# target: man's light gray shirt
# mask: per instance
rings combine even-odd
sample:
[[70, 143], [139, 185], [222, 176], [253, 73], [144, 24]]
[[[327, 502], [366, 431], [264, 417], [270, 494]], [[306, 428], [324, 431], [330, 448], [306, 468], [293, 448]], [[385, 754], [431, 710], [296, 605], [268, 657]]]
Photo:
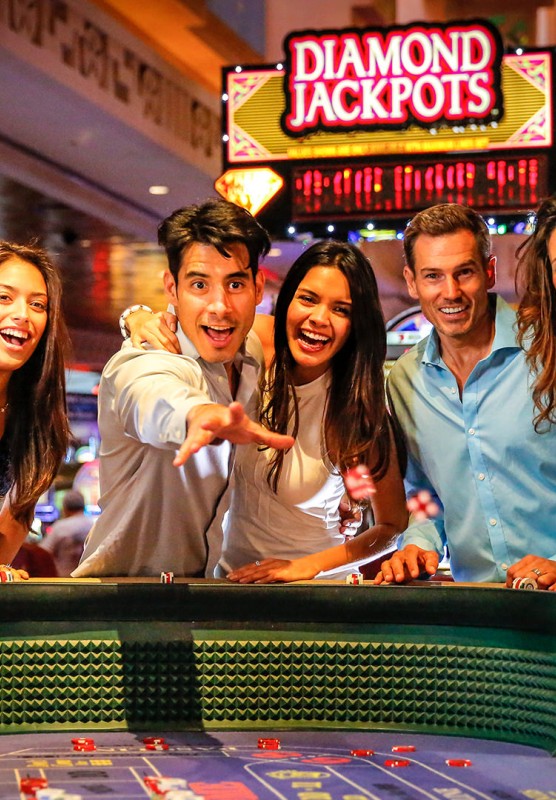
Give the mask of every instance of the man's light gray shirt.
[[250, 417], [256, 419], [258, 410], [258, 382], [263, 366], [262, 349], [257, 335], [250, 332], [243, 350], [236, 355], [235, 363], [241, 375], [236, 398], [231, 397], [227, 373], [223, 364], [209, 364], [202, 360], [192, 344], [178, 327], [182, 355], [155, 350], [138, 350], [127, 340], [107, 364], [102, 375], [99, 392], [100, 470], [101, 513], [86, 541], [83, 557], [73, 576], [158, 576], [163, 571], [172, 571], [177, 576], [202, 576], [210, 573], [220, 554], [221, 541], [219, 521], [227, 509], [226, 492], [232, 467], [234, 447], [228, 442], [208, 446], [189, 458], [184, 466], [178, 468], [171, 464], [186, 435], [186, 416], [195, 406], [213, 402], [227, 405], [234, 399], [241, 403]]

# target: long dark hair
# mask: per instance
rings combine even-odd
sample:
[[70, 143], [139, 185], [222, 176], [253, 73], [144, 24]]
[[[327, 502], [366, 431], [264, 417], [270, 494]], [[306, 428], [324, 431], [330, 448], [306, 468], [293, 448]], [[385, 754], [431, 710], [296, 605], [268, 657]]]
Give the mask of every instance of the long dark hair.
[[525, 349], [527, 361], [535, 377], [533, 384], [533, 399], [537, 413], [534, 419], [535, 428], [538, 432], [544, 423], [556, 423], [556, 291], [553, 284], [552, 269], [548, 254], [548, 240], [556, 228], [556, 197], [550, 197], [543, 201], [538, 209], [534, 231], [517, 250], [518, 262], [516, 277], [516, 286], [518, 293], [523, 292], [517, 315], [518, 325], [518, 342]]
[[67, 333], [61, 311], [61, 282], [58, 272], [51, 262], [46, 252], [39, 248], [0, 241], [0, 265], [13, 258], [29, 263], [40, 272], [46, 284], [48, 300], [48, 317], [44, 332], [34, 352], [24, 365], [12, 373], [8, 385], [9, 414], [4, 435], [10, 452], [12, 488], [10, 500], [12, 516], [21, 523], [31, 525], [35, 504], [40, 496], [52, 483], [68, 445], [69, 431], [66, 409], [64, 361], [64, 350], [67, 340]]
[[[368, 464], [376, 481], [385, 475], [389, 463], [390, 441], [390, 424], [385, 401], [383, 368], [386, 352], [386, 337], [384, 321], [379, 301], [377, 284], [371, 265], [359, 248], [342, 242], [327, 241], [314, 244], [296, 260], [287, 274], [276, 301], [274, 336], [275, 355], [268, 374], [266, 389], [269, 398], [260, 414], [263, 425], [286, 434], [290, 412], [290, 399], [293, 400], [293, 436], [297, 435], [299, 423], [298, 405], [293, 378], [295, 363], [287, 342], [286, 321], [288, 310], [299, 285], [307, 273], [314, 267], [332, 267], [341, 271], [348, 281], [351, 295], [351, 330], [344, 347], [333, 357], [331, 365], [331, 381], [324, 423], [327, 453], [332, 462], [342, 471], [361, 460], [367, 460], [371, 449], [376, 455], [373, 464]], [[267, 480], [276, 492], [284, 460], [284, 451], [277, 451], [272, 456]]]

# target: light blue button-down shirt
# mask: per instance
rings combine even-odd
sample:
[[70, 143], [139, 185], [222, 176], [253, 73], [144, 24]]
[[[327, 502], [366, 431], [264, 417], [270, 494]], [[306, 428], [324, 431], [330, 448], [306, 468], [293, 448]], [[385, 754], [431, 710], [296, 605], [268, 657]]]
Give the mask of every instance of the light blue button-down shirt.
[[435, 520], [412, 524], [401, 537], [400, 547], [411, 544], [443, 554], [446, 542], [449, 549], [452, 573], [458, 581], [505, 582], [507, 568], [529, 553], [556, 560], [556, 425], [544, 433], [536, 433], [532, 423], [534, 409], [531, 397], [531, 377], [523, 352], [516, 343], [514, 327], [515, 313], [501, 298], [491, 295], [492, 302], [496, 302], [495, 336], [490, 354], [476, 365], [466, 382], [460, 399], [456, 378], [442, 360], [436, 331], [399, 359], [391, 370], [388, 381], [388, 396], [407, 438], [409, 460], [406, 482], [407, 495], [425, 487], [441, 500], [442, 512]]

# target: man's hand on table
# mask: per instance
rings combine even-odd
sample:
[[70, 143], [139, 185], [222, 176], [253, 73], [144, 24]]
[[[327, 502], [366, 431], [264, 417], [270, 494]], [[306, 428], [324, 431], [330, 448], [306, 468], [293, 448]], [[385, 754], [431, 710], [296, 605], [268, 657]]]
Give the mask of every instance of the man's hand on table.
[[425, 550], [415, 545], [410, 544], [401, 550], [396, 551], [391, 558], [382, 562], [381, 567], [374, 580], [374, 584], [389, 583], [402, 583], [417, 579], [424, 574], [431, 576], [436, 573], [439, 562], [439, 557], [436, 551]]
[[540, 589], [549, 589], [556, 592], [556, 561], [529, 554], [510, 567], [507, 572], [506, 583], [506, 587], [511, 587], [514, 580], [519, 577], [524, 578], [533, 578]]

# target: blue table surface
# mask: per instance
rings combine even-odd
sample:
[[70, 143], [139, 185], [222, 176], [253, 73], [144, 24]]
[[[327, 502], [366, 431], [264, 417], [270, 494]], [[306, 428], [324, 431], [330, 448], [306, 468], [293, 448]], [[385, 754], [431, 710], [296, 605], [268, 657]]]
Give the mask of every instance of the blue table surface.
[[[230, 732], [98, 732], [92, 730], [0, 736], [0, 798], [4, 800], [20, 798], [19, 783], [22, 777], [46, 777], [49, 787], [61, 788], [89, 799], [102, 797], [127, 800], [150, 797], [143, 780], [146, 775], [186, 778], [190, 788], [207, 800], [359, 800], [415, 800], [447, 798], [451, 800], [552, 800], [556, 797], [556, 759], [541, 749], [496, 741], [398, 732], [300, 731], [265, 730]], [[92, 752], [75, 752], [70, 739], [79, 736], [93, 737], [97, 749]], [[142, 739], [147, 735], [163, 736], [170, 748], [166, 751], [148, 751]], [[257, 747], [258, 737], [279, 737], [281, 750], [262, 750]], [[469, 767], [449, 767], [447, 759], [466, 759], [472, 762]], [[358, 757], [350, 755], [353, 749], [374, 749], [373, 756]], [[415, 752], [392, 753], [393, 746], [413, 745]], [[387, 760], [408, 760], [410, 765], [401, 767], [386, 766]]]

